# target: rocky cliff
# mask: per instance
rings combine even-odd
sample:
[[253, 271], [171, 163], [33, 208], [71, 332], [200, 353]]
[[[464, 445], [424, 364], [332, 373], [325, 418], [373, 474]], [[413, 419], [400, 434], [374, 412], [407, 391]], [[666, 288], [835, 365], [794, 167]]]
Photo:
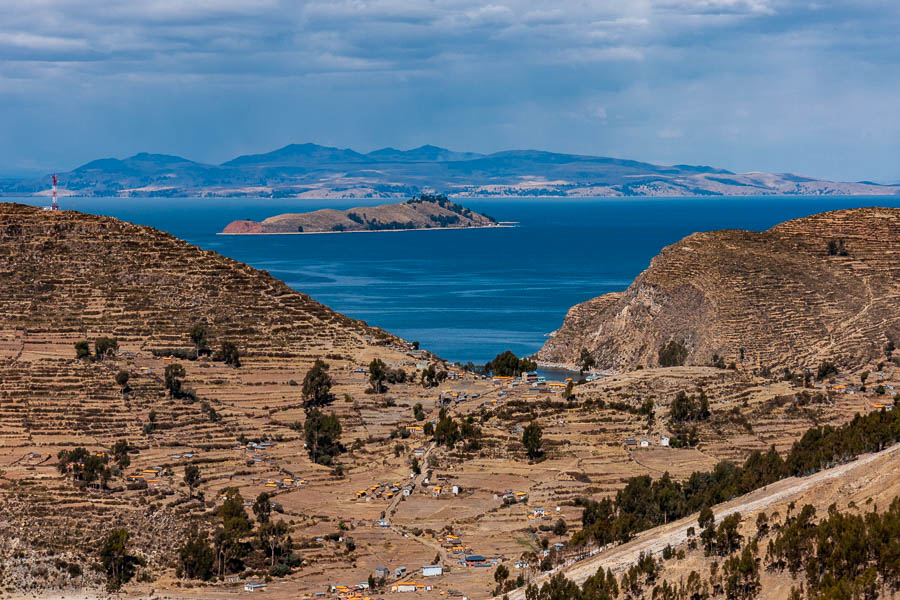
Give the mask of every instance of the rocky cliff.
[[612, 372], [660, 365], [660, 348], [669, 342], [684, 355], [684, 364], [710, 364], [716, 354], [725, 361], [756, 367], [813, 367], [826, 360], [851, 367], [882, 355], [889, 340], [900, 347], [900, 208], [863, 208], [824, 213], [782, 223], [765, 232], [730, 230], [696, 233], [664, 249], [625, 291], [591, 299], [570, 309], [563, 323], [536, 356], [544, 363], [578, 364], [583, 348], [589, 351], [599, 369]]

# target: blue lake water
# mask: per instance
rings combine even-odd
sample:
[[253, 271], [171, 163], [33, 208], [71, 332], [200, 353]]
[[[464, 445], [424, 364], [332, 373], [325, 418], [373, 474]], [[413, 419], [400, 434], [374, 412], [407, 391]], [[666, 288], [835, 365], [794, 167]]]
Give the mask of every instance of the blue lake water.
[[[626, 288], [661, 248], [693, 232], [725, 228], [763, 230], [785, 220], [828, 210], [875, 205], [900, 207], [900, 197], [856, 197], [671, 198], [496, 200], [481, 199], [464, 201], [464, 205], [502, 220], [519, 221], [518, 228], [368, 233], [334, 235], [222, 236], [215, 234], [235, 218], [259, 220], [279, 213], [307, 211], [326, 207], [345, 208], [384, 201], [341, 200], [68, 198], [61, 201], [62, 208], [107, 215], [164, 230], [190, 242], [260, 268], [335, 309], [414, 341], [443, 357], [456, 361], [482, 363], [508, 348], [521, 356], [538, 351], [547, 333], [559, 327], [569, 306], [601, 294]], [[44, 205], [46, 199], [2, 199]]]

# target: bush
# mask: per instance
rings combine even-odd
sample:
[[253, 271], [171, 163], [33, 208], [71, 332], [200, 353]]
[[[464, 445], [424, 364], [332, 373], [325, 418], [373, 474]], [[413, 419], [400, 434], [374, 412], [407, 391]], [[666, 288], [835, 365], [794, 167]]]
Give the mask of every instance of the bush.
[[130, 378], [130, 373], [126, 370], [119, 370], [115, 377], [115, 380], [118, 385], [123, 388], [126, 388]]
[[817, 373], [817, 379], [820, 380], [824, 379], [831, 375], [837, 375], [839, 372], [836, 366], [832, 363], [828, 361], [823, 361], [818, 368]]
[[90, 358], [90, 348], [88, 340], [82, 340], [74, 344], [76, 352], [76, 358], [81, 359]]
[[239, 352], [236, 345], [233, 342], [225, 341], [221, 343], [220, 356], [221, 360], [225, 362], [225, 364], [230, 365], [238, 369], [241, 365]]
[[156, 357], [170, 357], [182, 360], [195, 361], [198, 357], [197, 351], [193, 349], [179, 348], [164, 348], [162, 349], [151, 349], [151, 354]]

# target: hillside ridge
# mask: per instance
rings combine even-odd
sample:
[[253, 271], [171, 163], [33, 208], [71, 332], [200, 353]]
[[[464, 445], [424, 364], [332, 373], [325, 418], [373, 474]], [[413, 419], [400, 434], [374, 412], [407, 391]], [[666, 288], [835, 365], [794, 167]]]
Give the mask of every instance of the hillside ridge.
[[[488, 154], [454, 151], [428, 144], [406, 151], [388, 147], [367, 153], [310, 143], [290, 144], [270, 152], [243, 155], [217, 165], [196, 162], [177, 156], [142, 153], [123, 159], [101, 158], [59, 175], [63, 195], [142, 197], [176, 197], [185, 196], [323, 198], [402, 198], [421, 193], [445, 192], [449, 197], [537, 197], [749, 195], [897, 195], [900, 187], [866, 182], [835, 182], [788, 173], [735, 172], [704, 165], [659, 165], [627, 159], [531, 150], [507, 150]], [[40, 195], [50, 187], [49, 173], [42, 177], [0, 181], [0, 195]]]
[[592, 355], [598, 369], [613, 372], [660, 365], [660, 347], [672, 341], [683, 346], [684, 364], [711, 365], [715, 354], [727, 363], [744, 363], [756, 368], [797, 367], [812, 368], [826, 360], [852, 367], [880, 354], [888, 341], [900, 342], [900, 209], [872, 207], [822, 213], [789, 221], [762, 232], [727, 230], [695, 233], [663, 249], [625, 291], [599, 296], [570, 308], [562, 325], [536, 355], [544, 363], [576, 365], [584, 348]]

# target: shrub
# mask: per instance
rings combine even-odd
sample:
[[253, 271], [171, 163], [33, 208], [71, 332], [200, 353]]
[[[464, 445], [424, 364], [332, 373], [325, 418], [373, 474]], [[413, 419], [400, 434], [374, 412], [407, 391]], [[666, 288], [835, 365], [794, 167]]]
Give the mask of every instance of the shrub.
[[90, 358], [90, 348], [88, 340], [82, 340], [74, 344], [76, 352], [76, 358], [81, 359]]

